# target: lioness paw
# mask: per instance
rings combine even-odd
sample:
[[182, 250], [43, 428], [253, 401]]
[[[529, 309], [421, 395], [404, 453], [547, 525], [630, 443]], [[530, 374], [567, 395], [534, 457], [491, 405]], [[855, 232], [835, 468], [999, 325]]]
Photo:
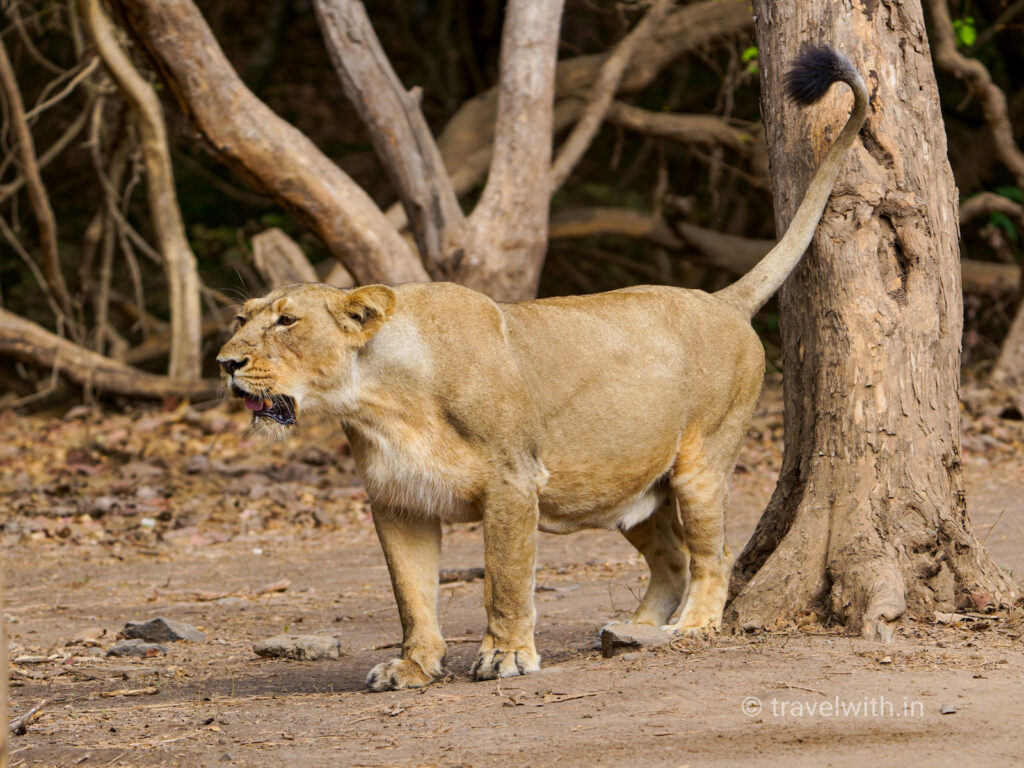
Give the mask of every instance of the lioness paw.
[[422, 687], [432, 683], [435, 678], [424, 671], [420, 665], [413, 661], [395, 658], [377, 665], [369, 672], [365, 683], [369, 689], [376, 692]]
[[512, 677], [534, 672], [540, 670], [540, 657], [533, 649], [494, 649], [481, 651], [478, 655], [471, 670], [471, 675], [474, 680], [485, 680]]
[[700, 626], [663, 625], [660, 629], [674, 637], [684, 637], [699, 638], [708, 640], [712, 640], [719, 634], [720, 626], [710, 623]]

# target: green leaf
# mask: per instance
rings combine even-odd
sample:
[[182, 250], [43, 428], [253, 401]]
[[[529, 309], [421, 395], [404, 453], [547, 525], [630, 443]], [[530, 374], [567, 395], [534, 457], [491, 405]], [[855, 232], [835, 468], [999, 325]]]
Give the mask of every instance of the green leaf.
[[958, 48], [968, 48], [976, 42], [977, 38], [977, 27], [976, 29], [974, 18], [970, 16], [967, 16], [953, 21], [953, 25], [956, 37], [956, 43]]
[[741, 62], [746, 63], [756, 60], [758, 57], [758, 48], [755, 44], [744, 49], [741, 55]]

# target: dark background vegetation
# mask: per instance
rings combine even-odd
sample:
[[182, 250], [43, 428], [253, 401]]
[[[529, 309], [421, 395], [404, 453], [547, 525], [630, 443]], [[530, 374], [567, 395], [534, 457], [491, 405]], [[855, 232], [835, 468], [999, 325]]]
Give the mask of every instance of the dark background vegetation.
[[[605, 124], [582, 162], [553, 200], [552, 211], [583, 206], [619, 206], [651, 211], [730, 234], [762, 239], [775, 236], [766, 166], [722, 149], [676, 143]], [[304, 132], [385, 208], [396, 200], [363, 127], [343, 95], [323, 44], [312, 8], [306, 0], [269, 0], [257, 3], [199, 0], [198, 4], [234, 66], [256, 95]], [[503, 11], [500, 0], [368, 0], [366, 6], [384, 48], [404, 84], [423, 88], [423, 111], [436, 135], [461, 104], [495, 84]], [[281, 227], [299, 242], [315, 264], [330, 258], [319, 242], [275, 203], [217, 162], [171, 99], [164, 98], [179, 200], [204, 284], [218, 291], [241, 298], [264, 290], [247, 257], [250, 237], [271, 225]], [[541, 295], [594, 292], [649, 281], [716, 289], [733, 279], [721, 271], [700, 266], [685, 248], [672, 252], [643, 240], [607, 236], [551, 241], [541, 286]], [[627, 100], [652, 111], [717, 114], [760, 133], [756, 50], [751, 37], [744, 36], [673, 63], [649, 88]], [[13, 0], [3, 18], [3, 32], [27, 109], [44, 99], [58, 71], [78, 66], [74, 26], [65, 2]], [[1024, 3], [1007, 0], [966, 0], [950, 4], [960, 32], [961, 51], [982, 61], [1006, 94], [1018, 144], [1024, 121]], [[938, 73], [952, 164], [962, 201], [981, 191], [994, 191], [1021, 202], [1021, 191], [994, 154], [980, 106], [963, 81]], [[84, 231], [103, 201], [87, 143], [87, 130], [42, 173], [57, 217], [62, 265], [72, 292], [82, 292], [87, 276], [78, 274]], [[617, 2], [569, 0], [563, 17], [561, 57], [607, 51], [621, 39], [639, 14]], [[981, 371], [996, 354], [1012, 318], [1016, 297], [966, 296], [965, 367]], [[0, 297], [3, 307], [53, 329], [53, 317], [34, 278], [8, 242], [0, 238]], [[964, 258], [1021, 263], [1020, 223], [996, 212], [977, 219], [962, 231]], [[31, 128], [40, 153], [61, 135], [86, 107], [81, 87], [41, 115]], [[136, 149], [123, 185], [127, 219], [152, 242], [140, 153]], [[37, 253], [36, 228], [22, 190], [2, 203], [0, 212], [30, 254]], [[167, 318], [166, 284], [160, 267], [140, 255], [147, 309], [159, 318]], [[777, 311], [771, 303], [756, 320], [777, 365]], [[116, 94], [108, 99], [103, 119], [116, 131], [126, 131], [126, 108]], [[18, 174], [4, 108], [2, 184]], [[114, 306], [112, 323], [132, 343], [142, 341], [143, 330]], [[132, 292], [126, 269], [117, 268], [113, 288], [126, 296]], [[166, 98], [148, 60], [136, 47], [135, 59]], [[462, 201], [469, 209], [483, 185]], [[220, 343], [215, 337], [207, 341], [208, 354]]]

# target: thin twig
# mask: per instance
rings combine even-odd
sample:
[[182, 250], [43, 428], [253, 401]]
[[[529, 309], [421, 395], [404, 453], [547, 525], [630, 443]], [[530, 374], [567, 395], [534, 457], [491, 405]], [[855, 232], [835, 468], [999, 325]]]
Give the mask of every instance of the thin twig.
[[589, 147], [601, 124], [637, 47], [651, 35], [664, 18], [672, 4], [672, 0], [658, 0], [644, 17], [619, 44], [614, 51], [601, 65], [582, 115], [563, 144], [551, 168], [549, 179], [551, 194], [560, 187]]
[[21, 715], [10, 722], [8, 726], [9, 732], [18, 735], [24, 735], [27, 731], [27, 726], [45, 706], [49, 703], [50, 699], [44, 699]]
[[[59, 138], [38, 157], [38, 167], [41, 172], [49, 163], [63, 152], [77, 137], [88, 121], [90, 109], [86, 107], [80, 113]], [[23, 187], [25, 183], [25, 178], [22, 174], [16, 179], [0, 187], [0, 204]]]
[[41, 178], [33, 141], [25, 116], [24, 106], [12, 66], [2, 39], [0, 37], [0, 86], [6, 95], [12, 127], [17, 138], [20, 159], [30, 202], [38, 224], [40, 248], [42, 253], [42, 270], [63, 316], [70, 318], [72, 302], [59, 264], [57, 238], [56, 220]]
[[73, 92], [79, 83], [89, 77], [99, 64], [99, 58], [94, 56], [85, 65], [68, 83], [62, 90], [45, 101], [39, 103], [26, 113], [26, 121], [33, 122], [35, 117], [61, 101]]

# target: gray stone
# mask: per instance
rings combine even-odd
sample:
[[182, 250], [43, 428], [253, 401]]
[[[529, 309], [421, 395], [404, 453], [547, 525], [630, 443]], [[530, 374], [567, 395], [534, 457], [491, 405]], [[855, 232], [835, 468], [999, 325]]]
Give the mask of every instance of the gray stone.
[[613, 622], [607, 625], [601, 630], [600, 638], [602, 654], [606, 657], [611, 657], [622, 651], [666, 646], [672, 639], [670, 635], [659, 628], [651, 625]]
[[186, 623], [167, 619], [163, 617], [158, 617], [146, 622], [128, 622], [122, 632], [127, 638], [141, 639], [151, 642], [168, 642], [184, 640], [200, 643], [206, 642], [206, 636], [196, 628]]
[[340, 641], [329, 635], [280, 635], [256, 643], [253, 648], [256, 654], [263, 657], [305, 660], [339, 659], [341, 655]]
[[137, 638], [120, 641], [107, 650], [107, 656], [121, 657], [128, 656], [144, 658], [167, 654], [168, 648], [164, 645], [153, 643], [149, 643]]
[[252, 605], [251, 601], [245, 598], [235, 597], [224, 597], [216, 600], [215, 604], [224, 608], [243, 609], [251, 607]]

